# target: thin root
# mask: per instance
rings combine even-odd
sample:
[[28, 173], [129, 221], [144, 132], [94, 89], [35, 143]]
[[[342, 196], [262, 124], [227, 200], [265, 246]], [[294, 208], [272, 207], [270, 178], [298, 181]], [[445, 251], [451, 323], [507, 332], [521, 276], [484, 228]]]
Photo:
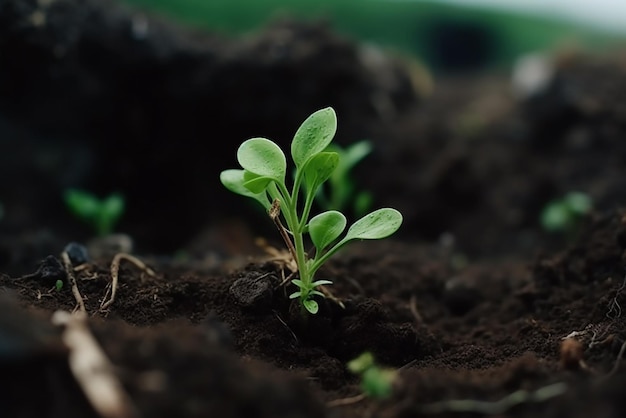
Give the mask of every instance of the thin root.
[[415, 319], [416, 324], [418, 327], [424, 323], [423, 319], [417, 307], [417, 299], [415, 295], [411, 295], [410, 302], [409, 307], [410, 305], [410, 310], [412, 314]]
[[321, 285], [316, 288], [323, 293], [326, 298], [332, 301], [342, 308], [343, 309], [345, 309], [345, 306], [343, 302], [338, 298], [325, 286]]
[[481, 401], [468, 399], [466, 400], [451, 400], [438, 402], [425, 405], [418, 409], [424, 413], [436, 414], [446, 412], [461, 412], [474, 413], [488, 415], [498, 415], [503, 414], [515, 406], [526, 403], [536, 403], [543, 402], [563, 394], [567, 391], [567, 385], [562, 382], [542, 387], [534, 391], [520, 390], [516, 391], [497, 401], [493, 402]]
[[107, 309], [114, 303], [119, 280], [119, 270], [121, 261], [125, 260], [133, 264], [151, 276], [156, 276], [155, 272], [139, 259], [131, 255], [123, 253], [117, 253], [112, 260], [110, 271], [111, 277], [111, 287], [110, 298], [105, 303], [106, 295], [100, 307], [100, 311], [103, 311]]
[[366, 397], [367, 396], [363, 393], [358, 395], [350, 397], [334, 400], [327, 403], [326, 406], [330, 408], [344, 406], [352, 405], [359, 402], [363, 401]]
[[74, 275], [74, 268], [69, 257], [68, 253], [65, 251], [61, 253], [61, 257], [66, 273], [66, 274], [71, 286], [72, 292], [76, 301], [78, 309], [82, 312], [86, 314], [86, 310], [83, 298], [78, 288], [76, 279]]
[[617, 358], [612, 369], [605, 375], [601, 376], [599, 380], [603, 381], [609, 378], [615, 374], [618, 370], [620, 366], [621, 362], [623, 356], [626, 351], [626, 340], [621, 346], [619, 353], [618, 352]]

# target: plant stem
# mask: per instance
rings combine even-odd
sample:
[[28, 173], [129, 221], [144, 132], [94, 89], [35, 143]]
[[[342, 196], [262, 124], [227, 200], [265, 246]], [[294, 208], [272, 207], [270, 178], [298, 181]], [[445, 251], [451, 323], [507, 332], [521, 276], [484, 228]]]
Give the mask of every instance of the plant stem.
[[290, 253], [298, 265], [298, 271], [300, 268], [297, 257], [297, 253], [294, 247], [293, 243], [290, 238], [280, 219], [280, 200], [277, 198], [275, 198], [269, 211], [269, 215], [272, 220], [275, 224], [281, 236], [285, 242], [287, 246]]

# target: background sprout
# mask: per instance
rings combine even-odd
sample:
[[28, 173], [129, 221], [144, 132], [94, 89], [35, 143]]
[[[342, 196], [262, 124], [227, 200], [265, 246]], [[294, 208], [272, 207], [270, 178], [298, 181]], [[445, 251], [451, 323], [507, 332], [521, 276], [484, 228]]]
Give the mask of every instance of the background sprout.
[[115, 225], [123, 213], [125, 205], [123, 197], [119, 194], [114, 193], [103, 199], [100, 199], [93, 194], [85, 191], [73, 189], [67, 189], [64, 194], [64, 199], [67, 206], [74, 215], [85, 222], [90, 224], [99, 236], [104, 236], [108, 235], [112, 232]]
[[[287, 161], [281, 149], [273, 142], [264, 138], [252, 138], [241, 144], [237, 152], [237, 159], [242, 168], [226, 170], [221, 173], [220, 180], [227, 189], [258, 201], [269, 213], [297, 264], [299, 277], [291, 282], [299, 288], [289, 296], [293, 299], [298, 298], [303, 308], [315, 315], [319, 308], [314, 296], [324, 297], [316, 287], [332, 283], [328, 280], [314, 280], [315, 273], [329, 258], [350, 241], [368, 239], [382, 239], [394, 233], [402, 224], [402, 215], [396, 209], [384, 208], [370, 213], [353, 223], [341, 239], [347, 224], [347, 218], [339, 211], [331, 210], [310, 217], [313, 202], [323, 184], [329, 180], [340, 165], [340, 153], [327, 150], [336, 132], [336, 115], [331, 107], [316, 111], [304, 121], [297, 131], [291, 144], [291, 156], [296, 168], [294, 181], [290, 188], [286, 183]], [[313, 255], [309, 256], [305, 248], [305, 237], [307, 233], [315, 248]]]
[[542, 211], [540, 219], [543, 229], [550, 232], [569, 232], [574, 231], [583, 217], [591, 211], [592, 207], [592, 203], [590, 198], [587, 194], [580, 192], [570, 192], [563, 197], [549, 202]]
[[358, 357], [350, 361], [347, 365], [348, 369], [353, 373], [361, 377], [361, 388], [367, 397], [378, 399], [383, 399], [387, 398], [392, 394], [393, 384], [396, 378], [397, 374], [394, 370], [379, 367], [376, 363], [373, 355], [369, 352], [365, 352]]
[[372, 196], [369, 192], [363, 191], [357, 191], [355, 183], [350, 173], [356, 165], [372, 152], [372, 144], [367, 139], [353, 144], [344, 149], [336, 145], [331, 144], [325, 151], [336, 152], [339, 156], [339, 163], [325, 185], [316, 195], [316, 199], [320, 206], [328, 210], [347, 210], [351, 204], [354, 213], [358, 216], [365, 214], [370, 208], [372, 204]]

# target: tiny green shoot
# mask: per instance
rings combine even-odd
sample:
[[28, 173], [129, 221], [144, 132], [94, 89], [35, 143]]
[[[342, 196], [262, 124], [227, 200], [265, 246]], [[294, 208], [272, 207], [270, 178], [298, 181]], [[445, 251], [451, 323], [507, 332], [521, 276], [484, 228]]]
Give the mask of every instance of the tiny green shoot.
[[63, 281], [59, 279], [55, 281], [55, 290], [58, 292], [60, 292], [62, 289], [64, 285]]
[[108, 235], [112, 232], [115, 225], [123, 213], [125, 205], [124, 199], [120, 194], [114, 193], [103, 199], [100, 199], [93, 194], [85, 191], [74, 189], [67, 189], [64, 194], [64, 199], [67, 206], [72, 213], [77, 217], [90, 224], [99, 236], [104, 236]]
[[570, 192], [561, 198], [550, 201], [544, 208], [541, 213], [540, 221], [543, 229], [549, 232], [571, 232], [575, 230], [583, 217], [591, 211], [592, 207], [592, 203], [590, 198], [587, 194], [580, 192]]
[[392, 393], [393, 387], [393, 383], [396, 378], [397, 374], [394, 370], [382, 368], [376, 364], [374, 357], [370, 352], [365, 352], [358, 357], [350, 361], [347, 365], [348, 369], [353, 373], [361, 377], [361, 388], [366, 396], [376, 399], [387, 399]]
[[[326, 150], [335, 135], [337, 122], [334, 110], [329, 107], [315, 112], [304, 121], [295, 134], [291, 144], [291, 156], [295, 166], [295, 177], [290, 188], [286, 181], [287, 165], [286, 156], [276, 143], [264, 138], [252, 138], [242, 143], [237, 152], [237, 159], [243, 169], [230, 169], [221, 172], [220, 179], [223, 185], [232, 192], [254, 199], [266, 209], [279, 231], [297, 265], [299, 277], [291, 281], [299, 289], [290, 295], [291, 299], [298, 299], [305, 310], [313, 314], [318, 313], [319, 305], [313, 298], [325, 296], [316, 288], [333, 283], [328, 280], [314, 280], [315, 274], [328, 259], [348, 243], [355, 240], [378, 239], [385, 238], [396, 232], [402, 222], [402, 215], [396, 209], [384, 208], [371, 212], [352, 224], [340, 239], [347, 225], [347, 218], [338, 210], [329, 210], [311, 217], [313, 202], [320, 188], [329, 179], [340, 164], [339, 153]], [[306, 234], [316, 250], [309, 256], [305, 248]]]
[[357, 215], [363, 215], [370, 209], [372, 202], [372, 195], [366, 191], [357, 191], [355, 183], [350, 173], [355, 166], [371, 153], [372, 149], [371, 142], [364, 140], [353, 144], [344, 149], [332, 143], [325, 151], [336, 152], [339, 156], [339, 163], [325, 185], [316, 195], [316, 199], [320, 206], [328, 210], [347, 210], [351, 203], [353, 212]]

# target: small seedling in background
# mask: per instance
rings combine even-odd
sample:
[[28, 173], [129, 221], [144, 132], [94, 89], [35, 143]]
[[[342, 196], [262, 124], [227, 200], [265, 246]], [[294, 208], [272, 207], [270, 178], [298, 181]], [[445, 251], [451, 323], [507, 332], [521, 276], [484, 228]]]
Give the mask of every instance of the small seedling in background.
[[[314, 113], [306, 119], [297, 131], [291, 144], [291, 153], [296, 169], [291, 192], [286, 184], [287, 162], [283, 151], [273, 142], [264, 138], [253, 138], [242, 143], [237, 152], [237, 159], [243, 169], [224, 170], [220, 175], [221, 183], [232, 192], [255, 199], [269, 212], [297, 265], [299, 278], [291, 281], [299, 290], [290, 295], [291, 299], [298, 298], [303, 308], [315, 315], [319, 308], [314, 296], [324, 296], [317, 288], [321, 285], [332, 284], [327, 280], [314, 280], [315, 273], [329, 258], [350, 241], [368, 239], [382, 239], [394, 233], [402, 224], [402, 215], [396, 209], [384, 208], [370, 213], [352, 224], [343, 238], [339, 239], [347, 224], [346, 217], [337, 210], [329, 210], [310, 218], [313, 202], [320, 188], [329, 179], [340, 164], [338, 152], [326, 151], [336, 132], [336, 116], [333, 108], [325, 108]], [[307, 256], [304, 237], [307, 233], [315, 248], [314, 256]], [[287, 228], [283, 226], [281, 218], [285, 221]]]
[[556, 199], [550, 202], [546, 205], [541, 213], [540, 221], [544, 230], [551, 232], [556, 232], [569, 233], [576, 230], [582, 218], [592, 210], [592, 202], [590, 198], [587, 194], [579, 192], [570, 192], [560, 199]]
[[350, 173], [355, 166], [371, 153], [372, 147], [369, 141], [364, 140], [353, 144], [345, 149], [335, 145], [330, 145], [325, 151], [334, 152], [339, 155], [339, 163], [325, 185], [316, 195], [316, 199], [322, 208], [329, 210], [346, 211], [352, 204], [352, 209], [357, 216], [363, 215], [371, 208], [372, 202], [372, 196], [369, 192], [356, 190], [355, 183]]
[[62, 289], [64, 285], [63, 281], [61, 280], [56, 280], [55, 285], [55, 290], [58, 292], [60, 292]]
[[397, 375], [396, 371], [389, 369], [382, 368], [376, 364], [374, 357], [370, 352], [365, 352], [358, 357], [350, 361], [347, 365], [348, 369], [353, 373], [361, 377], [361, 388], [366, 396], [376, 399], [387, 399], [392, 393], [393, 387], [393, 383]]
[[99, 236], [104, 236], [108, 235], [112, 232], [115, 225], [123, 213], [125, 204], [123, 197], [121, 195], [114, 193], [103, 199], [100, 199], [93, 194], [88, 192], [74, 189], [70, 189], [65, 191], [64, 198], [65, 202], [70, 211], [77, 217], [90, 224]]

